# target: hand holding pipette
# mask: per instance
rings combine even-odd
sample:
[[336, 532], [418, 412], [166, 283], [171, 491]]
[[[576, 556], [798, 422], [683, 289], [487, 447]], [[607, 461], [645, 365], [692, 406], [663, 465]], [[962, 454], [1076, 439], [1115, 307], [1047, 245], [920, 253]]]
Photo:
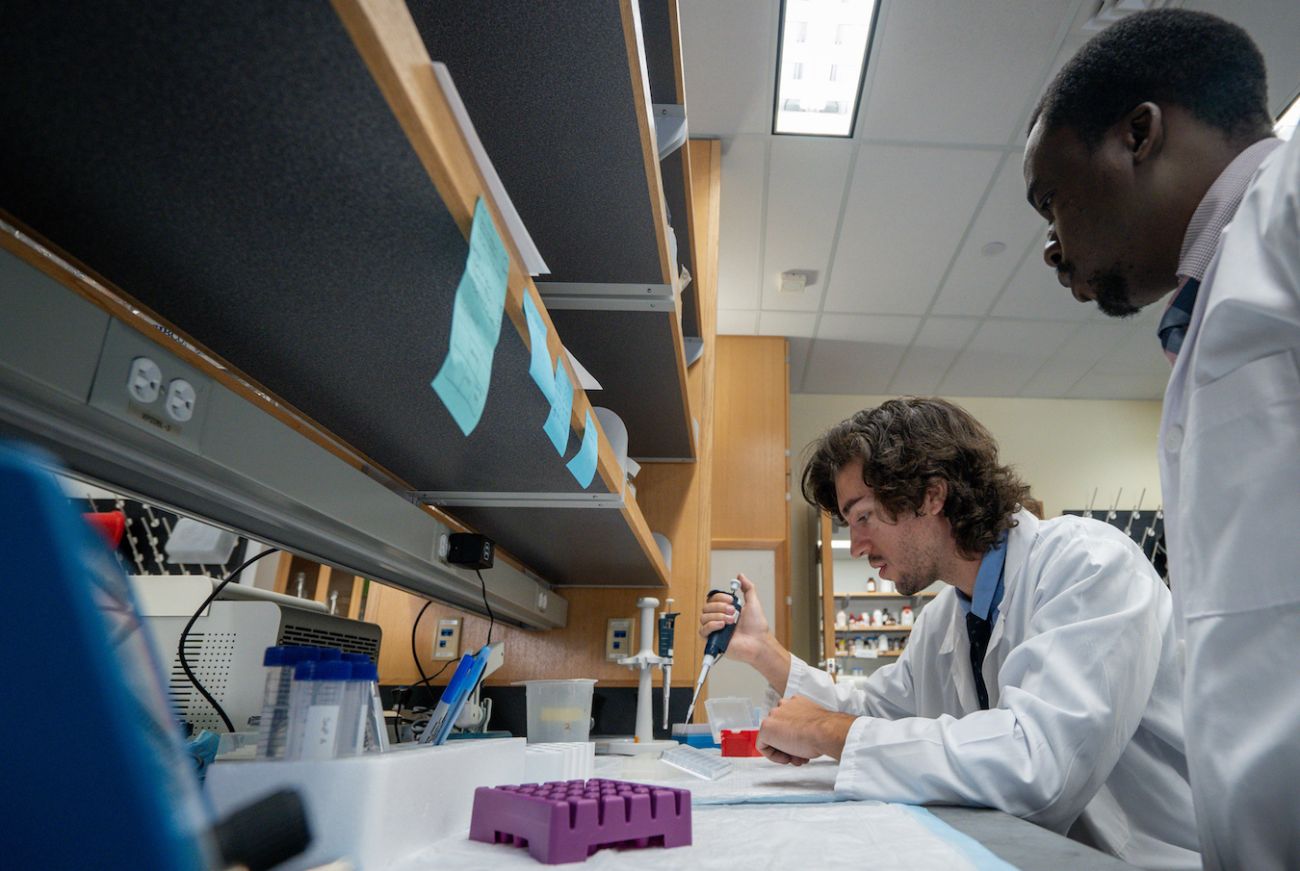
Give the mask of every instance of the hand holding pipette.
[[730, 582], [728, 591], [713, 590], [702, 610], [700, 621], [700, 635], [706, 639], [703, 663], [690, 708], [685, 719], [689, 722], [701, 689], [709, 671], [715, 661], [728, 651], [736, 660], [753, 664], [763, 649], [769, 633], [767, 622], [762, 610], [755, 587], [744, 575], [738, 575], [736, 579]]

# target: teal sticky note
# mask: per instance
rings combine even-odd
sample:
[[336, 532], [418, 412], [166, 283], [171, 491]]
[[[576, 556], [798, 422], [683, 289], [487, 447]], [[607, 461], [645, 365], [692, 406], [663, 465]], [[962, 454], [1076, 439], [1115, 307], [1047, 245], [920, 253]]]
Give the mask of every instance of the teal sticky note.
[[567, 448], [570, 429], [569, 423], [573, 401], [573, 388], [562, 360], [556, 362], [555, 375], [553, 381], [554, 393], [551, 399], [551, 411], [543, 426], [544, 431], [550, 438], [558, 453], [563, 456]]
[[525, 292], [523, 306], [529, 334], [531, 355], [529, 373], [546, 398], [553, 402], [555, 395], [555, 379], [552, 373], [552, 364], [547, 347], [548, 329], [533, 301], [531, 295]]
[[578, 452], [567, 464], [567, 468], [580, 485], [585, 489], [589, 486], [593, 478], [596, 466], [598, 454], [598, 432], [594, 423], [589, 409], [585, 416], [585, 423], [583, 439]]
[[457, 288], [454, 304], [448, 354], [431, 384], [466, 437], [477, 427], [486, 402], [494, 354], [499, 338], [507, 287], [509, 256], [493, 223], [485, 202], [480, 198], [475, 207], [466, 266]]

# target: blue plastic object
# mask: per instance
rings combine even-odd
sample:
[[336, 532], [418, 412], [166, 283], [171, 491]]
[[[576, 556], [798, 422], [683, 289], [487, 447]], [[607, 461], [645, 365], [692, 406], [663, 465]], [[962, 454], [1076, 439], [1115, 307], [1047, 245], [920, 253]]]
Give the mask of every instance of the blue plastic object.
[[[112, 554], [69, 503], [47, 468], [55, 465], [49, 458], [0, 442], [0, 586], [8, 600], [0, 611], [0, 631], [8, 675], [0, 729], [6, 801], [4, 864], [12, 868], [197, 869], [215, 865], [206, 834], [211, 826], [191, 760], [167, 701], [163, 680], [126, 578]], [[69, 716], [52, 719], [45, 713], [60, 700], [74, 706]]]

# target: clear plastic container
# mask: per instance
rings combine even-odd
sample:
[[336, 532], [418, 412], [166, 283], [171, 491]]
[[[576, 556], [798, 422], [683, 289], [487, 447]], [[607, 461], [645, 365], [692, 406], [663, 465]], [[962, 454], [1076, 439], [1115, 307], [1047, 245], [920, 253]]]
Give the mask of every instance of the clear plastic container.
[[567, 680], [532, 680], [519, 682], [526, 686], [527, 716], [527, 743], [578, 742], [587, 741], [589, 737], [594, 679], [571, 679]]
[[708, 698], [705, 703], [709, 724], [715, 743], [721, 745], [723, 729], [740, 731], [759, 728], [761, 720], [751, 699], [743, 697]]
[[366, 727], [366, 716], [370, 700], [369, 684], [378, 677], [376, 667], [366, 655], [345, 653], [342, 660], [349, 665], [351, 673], [346, 683], [340, 721], [337, 745], [339, 756], [357, 755], [363, 752]]
[[266, 672], [263, 703], [259, 721], [256, 757], [264, 759], [273, 759], [283, 755], [288, 724], [289, 708], [289, 694], [294, 666], [287, 661], [285, 647], [274, 646], [266, 649], [263, 662]]

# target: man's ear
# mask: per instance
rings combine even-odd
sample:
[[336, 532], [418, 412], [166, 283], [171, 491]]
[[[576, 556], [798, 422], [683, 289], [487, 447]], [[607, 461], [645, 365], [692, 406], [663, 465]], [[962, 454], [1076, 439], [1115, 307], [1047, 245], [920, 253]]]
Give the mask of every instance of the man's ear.
[[1120, 123], [1120, 131], [1125, 149], [1132, 157], [1134, 164], [1140, 164], [1157, 155], [1163, 147], [1164, 131], [1164, 118], [1160, 107], [1152, 102], [1143, 102], [1128, 112]]
[[924, 516], [942, 514], [948, 493], [948, 482], [942, 478], [934, 477], [927, 483], [924, 500], [919, 513]]

